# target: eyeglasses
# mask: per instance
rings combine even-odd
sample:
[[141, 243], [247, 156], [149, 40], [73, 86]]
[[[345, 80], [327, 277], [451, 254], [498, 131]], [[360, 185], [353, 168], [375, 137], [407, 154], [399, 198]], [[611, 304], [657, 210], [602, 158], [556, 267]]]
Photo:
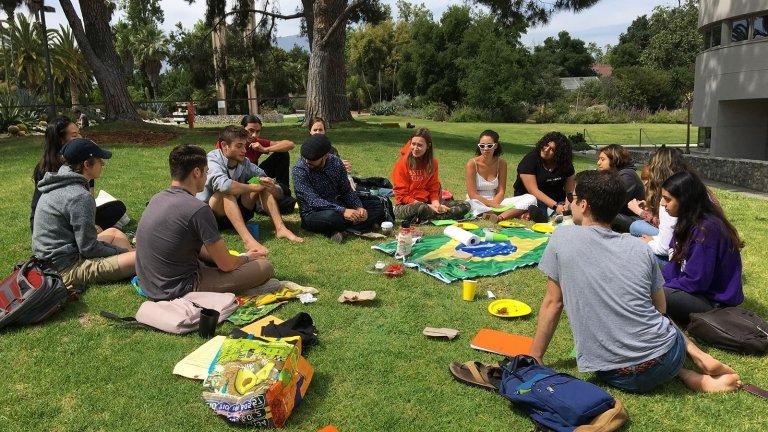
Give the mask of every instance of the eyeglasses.
[[566, 197], [566, 198], [569, 203], [573, 203], [576, 198], [578, 198], [578, 196], [571, 192], [567, 192]]
[[478, 143], [477, 145], [479, 149], [484, 150], [488, 150], [493, 149], [496, 145], [496, 143], [492, 143], [488, 144], [484, 143]]

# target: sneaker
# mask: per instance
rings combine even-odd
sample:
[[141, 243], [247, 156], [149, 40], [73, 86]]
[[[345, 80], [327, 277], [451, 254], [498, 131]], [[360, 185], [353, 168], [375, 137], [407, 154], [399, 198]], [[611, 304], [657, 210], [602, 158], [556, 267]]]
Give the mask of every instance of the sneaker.
[[343, 243], [345, 237], [343, 233], [341, 232], [335, 232], [329, 239], [333, 242], [339, 244]]
[[537, 223], [544, 223], [549, 222], [549, 218], [538, 206], [532, 205], [528, 207], [528, 212], [531, 220]]

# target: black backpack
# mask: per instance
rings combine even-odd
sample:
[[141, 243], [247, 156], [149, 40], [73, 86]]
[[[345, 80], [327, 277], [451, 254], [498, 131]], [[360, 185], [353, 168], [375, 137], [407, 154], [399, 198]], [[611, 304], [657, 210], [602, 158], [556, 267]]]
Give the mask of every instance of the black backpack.
[[753, 312], [740, 307], [725, 307], [701, 313], [690, 313], [690, 323], [686, 330], [692, 336], [704, 342], [723, 349], [748, 354], [763, 354], [768, 352], [768, 323]]
[[12, 273], [0, 283], [0, 328], [10, 325], [25, 325], [41, 322], [55, 313], [67, 302], [69, 295], [58, 272], [47, 264], [33, 257], [27, 261], [17, 264]]

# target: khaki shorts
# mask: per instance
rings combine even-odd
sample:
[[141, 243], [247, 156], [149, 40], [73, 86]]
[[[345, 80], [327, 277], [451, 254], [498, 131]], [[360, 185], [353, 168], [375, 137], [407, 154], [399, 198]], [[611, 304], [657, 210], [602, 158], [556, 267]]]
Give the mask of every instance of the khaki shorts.
[[118, 255], [108, 257], [89, 259], [81, 259], [71, 266], [59, 272], [67, 289], [72, 289], [77, 286], [103, 282], [110, 282], [125, 279], [133, 274], [132, 269], [120, 269], [118, 262]]

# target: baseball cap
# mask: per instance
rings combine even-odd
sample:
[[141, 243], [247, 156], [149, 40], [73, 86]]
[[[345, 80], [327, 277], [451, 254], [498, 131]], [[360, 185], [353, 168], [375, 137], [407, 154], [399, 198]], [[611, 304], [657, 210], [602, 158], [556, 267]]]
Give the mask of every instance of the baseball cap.
[[76, 138], [66, 143], [60, 152], [68, 164], [76, 164], [81, 163], [92, 157], [95, 157], [103, 159], [110, 159], [112, 155], [110, 151], [100, 148], [94, 141], [84, 138]]

